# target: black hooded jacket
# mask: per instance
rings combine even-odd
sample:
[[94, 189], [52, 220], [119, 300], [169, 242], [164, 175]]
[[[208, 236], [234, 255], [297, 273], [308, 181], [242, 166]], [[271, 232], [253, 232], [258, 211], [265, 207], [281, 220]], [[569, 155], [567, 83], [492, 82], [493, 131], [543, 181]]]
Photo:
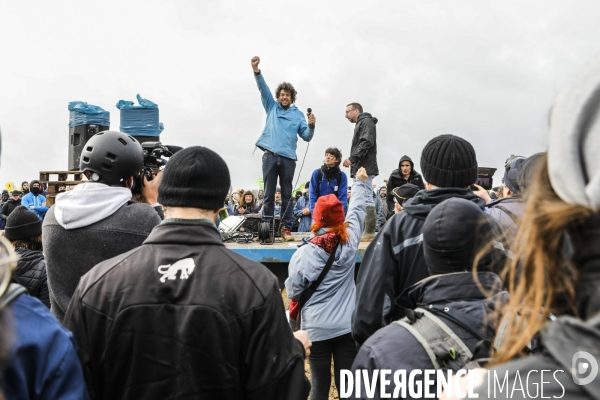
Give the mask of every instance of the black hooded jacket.
[[[481, 291], [471, 272], [464, 272], [431, 276], [408, 288], [400, 297], [399, 304], [408, 309], [427, 308], [431, 305], [441, 305], [453, 309], [453, 315], [464, 317], [460, 322], [481, 335], [480, 338], [443, 314], [436, 314], [465, 344], [474, 355], [477, 342], [482, 339], [493, 341], [495, 334], [495, 328], [488, 316], [495, 311], [498, 304], [505, 304], [508, 299], [508, 293], [500, 290], [501, 284], [499, 277], [494, 272], [478, 272], [478, 280], [485, 292]], [[407, 374], [416, 369], [424, 370], [435, 368], [425, 349], [411, 333], [398, 324], [392, 323], [373, 334], [360, 349], [352, 366], [352, 370], [364, 369], [369, 371], [369, 377], [375, 370], [390, 369], [393, 375], [395, 371], [405, 370]], [[361, 381], [361, 398], [379, 399], [380, 391], [379, 381], [375, 391], [375, 397], [367, 397], [363, 379]], [[429, 389], [429, 393], [436, 393], [436, 383]]]
[[50, 309], [49, 293], [48, 289], [46, 267], [44, 256], [42, 251], [36, 251], [18, 247], [15, 250], [19, 257], [16, 270], [16, 274], [20, 284], [27, 288], [28, 292], [31, 296], [35, 297], [42, 301]]
[[[389, 212], [389, 218], [393, 214], [395, 209], [392, 191], [394, 188], [399, 187], [405, 184], [410, 183], [418, 186], [420, 190], [424, 190], [425, 186], [423, 178], [414, 168], [414, 164], [411, 158], [406, 155], [404, 155], [400, 160], [398, 164], [398, 168], [392, 171], [387, 183], [387, 195], [386, 200]], [[408, 179], [404, 178], [399, 165], [404, 161], [408, 161], [411, 165], [411, 172]]]
[[405, 316], [404, 309], [396, 305], [396, 298], [408, 287], [429, 276], [422, 249], [423, 227], [426, 217], [435, 206], [447, 199], [455, 197], [474, 202], [483, 210], [486, 202], [479, 198], [470, 189], [455, 188], [439, 188], [437, 189], [420, 191], [405, 204], [403, 211], [394, 215], [384, 226], [366, 249], [358, 274], [356, 292], [356, 305], [352, 320], [352, 333], [356, 342], [361, 344], [379, 329], [393, 321]]
[[376, 126], [378, 119], [365, 112], [359, 115], [356, 123], [352, 142], [350, 155], [348, 158], [352, 163], [350, 169], [351, 177], [354, 177], [359, 168], [364, 167], [368, 176], [377, 176], [379, 173], [377, 162]]
[[294, 337], [287, 322], [277, 280], [264, 266], [226, 248], [214, 224], [206, 220], [189, 220], [167, 219], [155, 228], [140, 247], [98, 264], [82, 277], [69, 305], [63, 324], [72, 331], [92, 399], [248, 399], [306, 399], [310, 387], [304, 372], [304, 347]]
[[19, 206], [21, 205], [21, 199], [15, 200], [11, 198], [4, 205], [1, 212], [0, 217], [1, 218], [5, 221], [13, 210]]

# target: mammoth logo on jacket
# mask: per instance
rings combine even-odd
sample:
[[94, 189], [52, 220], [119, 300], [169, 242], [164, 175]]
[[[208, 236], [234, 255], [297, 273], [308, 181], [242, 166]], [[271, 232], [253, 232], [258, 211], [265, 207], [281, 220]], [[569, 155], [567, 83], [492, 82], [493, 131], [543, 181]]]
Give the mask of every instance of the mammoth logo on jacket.
[[160, 279], [161, 282], [166, 282], [166, 279], [173, 280], [177, 279], [177, 273], [181, 270], [180, 279], [188, 279], [189, 275], [194, 271], [195, 265], [193, 258], [187, 258], [175, 262], [175, 263], [167, 265], [162, 265], [158, 267], [157, 271], [163, 275]]

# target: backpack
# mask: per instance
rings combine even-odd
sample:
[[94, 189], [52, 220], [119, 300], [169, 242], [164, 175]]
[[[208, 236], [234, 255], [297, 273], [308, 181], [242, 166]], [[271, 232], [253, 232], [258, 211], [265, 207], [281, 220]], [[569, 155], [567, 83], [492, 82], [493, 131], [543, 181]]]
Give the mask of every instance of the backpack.
[[[470, 326], [475, 326], [471, 321], [459, 321], [456, 314], [447, 307], [441, 307], [437, 305], [430, 305], [428, 310], [421, 308], [413, 310], [406, 310], [407, 317], [394, 322], [403, 327], [422, 345], [436, 370], [443, 369], [449, 369], [455, 372], [462, 369], [471, 369], [480, 366], [472, 361], [480, 360], [485, 361], [489, 356], [489, 341], [483, 339], [481, 335], [474, 331]], [[442, 313], [456, 323], [475, 336], [479, 341], [473, 352], [469, 348], [435, 313]], [[470, 318], [465, 314], [461, 313], [459, 319]]]
[[0, 309], [6, 307], [20, 295], [23, 293], [27, 293], [27, 289], [23, 286], [19, 284], [15, 283], [11, 283], [5, 292], [0, 298]]
[[[342, 173], [341, 169], [335, 176], [337, 180], [337, 185], [338, 189], [341, 183]], [[323, 172], [320, 168], [318, 171], [318, 184], [320, 185], [323, 180]], [[338, 190], [336, 190], [334, 192], [337, 198], [338, 194]]]

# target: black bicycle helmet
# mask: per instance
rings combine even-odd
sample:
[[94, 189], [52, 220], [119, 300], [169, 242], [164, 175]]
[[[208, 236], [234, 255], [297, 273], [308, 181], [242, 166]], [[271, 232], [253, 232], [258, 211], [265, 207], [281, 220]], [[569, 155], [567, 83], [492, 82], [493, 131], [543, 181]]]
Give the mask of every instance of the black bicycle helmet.
[[138, 141], [128, 134], [116, 131], [104, 131], [98, 133], [88, 140], [83, 149], [80, 160], [80, 168], [81, 172], [89, 171], [90, 175], [89, 180], [112, 185], [120, 184], [126, 179], [132, 176], [138, 176], [142, 169], [144, 161], [144, 157], [142, 147]]

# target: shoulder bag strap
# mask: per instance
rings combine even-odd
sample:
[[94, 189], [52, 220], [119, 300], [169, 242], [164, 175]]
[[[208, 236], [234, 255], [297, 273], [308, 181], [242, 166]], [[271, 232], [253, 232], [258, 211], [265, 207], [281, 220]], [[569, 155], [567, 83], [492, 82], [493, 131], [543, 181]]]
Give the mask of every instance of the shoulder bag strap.
[[316, 291], [319, 286], [322, 282], [329, 271], [332, 265], [335, 258], [336, 251], [339, 245], [339, 241], [333, 249], [327, 261], [327, 262], [319, 276], [317, 280], [312, 283], [307, 289], [305, 289], [300, 298], [299, 303], [300, 310], [312, 296]]
[[0, 308], [3, 308], [7, 306], [20, 295], [23, 293], [27, 293], [27, 289], [23, 286], [19, 284], [15, 283], [11, 283], [6, 291], [0, 298]]

